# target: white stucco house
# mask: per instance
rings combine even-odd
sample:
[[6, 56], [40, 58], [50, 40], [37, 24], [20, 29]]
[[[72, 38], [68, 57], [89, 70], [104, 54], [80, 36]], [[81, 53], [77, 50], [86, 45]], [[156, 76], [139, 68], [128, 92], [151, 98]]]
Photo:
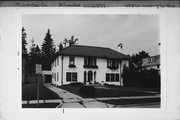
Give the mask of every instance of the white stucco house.
[[118, 85], [123, 86], [123, 80], [121, 76], [124, 66], [128, 67], [129, 65], [129, 56], [123, 54], [109, 48], [99, 47], [89, 46], [77, 45], [73, 45], [66, 48], [65, 48], [59, 52], [57, 52], [53, 60], [51, 65], [52, 79], [52, 84], [59, 86], [67, 84], [74, 82], [81, 82], [85, 84], [93, 84], [98, 83], [105, 84], [103, 83]]

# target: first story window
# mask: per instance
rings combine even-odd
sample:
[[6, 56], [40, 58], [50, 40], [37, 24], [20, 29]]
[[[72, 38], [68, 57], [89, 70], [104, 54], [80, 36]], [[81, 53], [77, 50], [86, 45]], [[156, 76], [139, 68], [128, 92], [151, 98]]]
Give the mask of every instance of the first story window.
[[106, 73], [106, 82], [118, 82], [119, 80], [119, 74], [117, 73]]
[[57, 72], [57, 81], [59, 81], [59, 72]]
[[56, 80], [56, 72], [55, 74], [55, 82]]
[[77, 81], [77, 73], [75, 72], [67, 72], [66, 75], [66, 81], [69, 82], [73, 82]]

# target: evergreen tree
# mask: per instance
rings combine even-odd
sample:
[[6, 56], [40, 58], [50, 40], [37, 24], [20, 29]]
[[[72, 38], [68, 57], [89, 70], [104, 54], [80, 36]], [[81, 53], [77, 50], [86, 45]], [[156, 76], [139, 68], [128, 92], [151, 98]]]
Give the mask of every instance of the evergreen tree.
[[51, 60], [55, 53], [55, 48], [53, 40], [51, 37], [50, 31], [48, 28], [48, 30], [45, 37], [43, 42], [42, 45], [41, 53], [42, 55], [42, 62], [43, 70], [50, 70], [51, 68]]
[[32, 38], [31, 42], [30, 53], [29, 51], [29, 56], [28, 69], [30, 74], [33, 75], [35, 74], [35, 63], [36, 65], [35, 56], [35, 48], [34, 39]]
[[36, 64], [41, 64], [41, 56], [40, 49], [38, 45], [35, 45], [34, 40], [32, 37], [31, 44], [32, 42], [29, 54], [29, 61], [30, 59], [29, 63], [29, 67], [31, 74], [35, 74], [35, 68]]
[[27, 35], [25, 31], [25, 29], [26, 28], [22, 27], [22, 51], [26, 51], [27, 53], [27, 48], [26, 47], [27, 43], [26, 38], [27, 40]]
[[38, 45], [36, 45], [35, 50], [35, 56], [36, 64], [40, 64], [41, 62], [41, 51]]

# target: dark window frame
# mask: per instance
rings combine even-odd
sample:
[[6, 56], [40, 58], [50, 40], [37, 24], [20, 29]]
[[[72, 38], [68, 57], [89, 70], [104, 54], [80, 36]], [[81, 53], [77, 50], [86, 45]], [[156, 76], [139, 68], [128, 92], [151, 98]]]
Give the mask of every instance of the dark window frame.
[[72, 68], [76, 67], [75, 64], [75, 57], [74, 56], [70, 56], [69, 59], [69, 67]]
[[106, 82], [110, 82], [110, 74], [108, 73], [106, 73]]
[[78, 76], [77, 72], [66, 72], [66, 82], [77, 82]]
[[106, 80], [104, 81], [109, 82], [119, 82], [120, 80], [120, 76], [119, 75], [121, 74], [117, 73], [106, 73]]
[[82, 67], [87, 68], [98, 68], [97, 63], [97, 58], [93, 57], [84, 57], [84, 66]]
[[118, 69], [119, 67], [118, 60], [116, 59], [107, 59], [107, 68], [112, 69]]

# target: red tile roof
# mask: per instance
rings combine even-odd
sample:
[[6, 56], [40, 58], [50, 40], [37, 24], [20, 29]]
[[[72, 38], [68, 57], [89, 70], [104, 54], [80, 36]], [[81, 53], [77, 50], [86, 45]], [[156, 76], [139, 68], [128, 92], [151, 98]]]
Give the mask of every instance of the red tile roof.
[[101, 47], [89, 46], [77, 45], [74, 45], [70, 46], [66, 48], [65, 48], [56, 54], [59, 54], [57, 55], [77, 56], [84, 56], [91, 57], [106, 58], [121, 59], [129, 59], [129, 56], [126, 55], [116, 51], [109, 48]]

